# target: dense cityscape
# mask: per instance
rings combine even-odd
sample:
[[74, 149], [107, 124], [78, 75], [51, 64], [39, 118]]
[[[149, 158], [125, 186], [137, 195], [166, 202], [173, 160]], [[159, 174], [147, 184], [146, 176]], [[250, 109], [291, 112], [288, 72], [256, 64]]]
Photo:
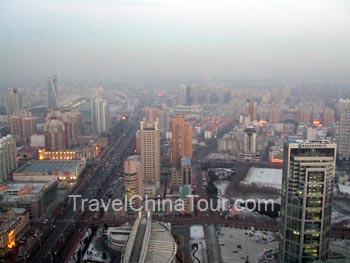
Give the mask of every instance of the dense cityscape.
[[136, 0], [124, 1], [4, 0], [0, 5], [0, 219], [0, 262], [9, 263], [240, 263], [350, 263], [350, 148], [349, 5], [344, 1], [300, 1], [274, 0], [200, 1]]
[[[346, 91], [339, 89], [331, 95], [323, 88], [308, 89], [309, 94], [299, 86], [236, 88], [231, 84], [199, 83], [177, 86], [173, 90], [144, 92], [130, 85], [127, 90], [120, 84], [119, 89], [92, 87], [90, 96], [81, 96], [78, 89], [67, 92], [59, 83], [59, 78], [55, 76], [47, 80], [47, 86], [32, 95], [10, 87], [2, 96], [1, 182], [2, 256], [13, 262], [148, 262], [275, 262], [284, 257], [283, 262], [298, 262], [298, 247], [290, 248], [293, 241], [304, 235], [302, 259], [343, 261], [348, 258], [350, 211], [349, 201], [350, 195], [349, 160], [350, 152], [350, 100], [346, 98]], [[126, 196], [127, 201], [108, 206], [108, 200], [124, 200]], [[262, 200], [271, 202], [264, 206], [256, 205]], [[155, 206], [145, 204], [154, 200]], [[180, 205], [174, 210], [175, 201]]]

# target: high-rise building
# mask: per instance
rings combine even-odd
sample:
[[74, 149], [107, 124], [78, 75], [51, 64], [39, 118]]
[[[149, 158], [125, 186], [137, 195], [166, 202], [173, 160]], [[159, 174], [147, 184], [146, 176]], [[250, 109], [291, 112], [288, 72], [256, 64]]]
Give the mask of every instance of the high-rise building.
[[302, 123], [308, 124], [311, 123], [312, 114], [310, 110], [304, 109], [303, 109], [299, 111], [299, 122]]
[[67, 147], [65, 137], [65, 131], [64, 122], [60, 119], [57, 117], [50, 117], [50, 118], [46, 120], [46, 123], [44, 127], [45, 141], [45, 149], [48, 150], [54, 151], [59, 150], [63, 150], [67, 149]]
[[104, 90], [101, 86], [97, 91], [96, 96], [91, 99], [91, 114], [93, 133], [99, 135], [104, 132], [107, 132], [109, 128], [109, 107], [107, 99], [104, 94]]
[[137, 155], [133, 155], [135, 156], [129, 156], [124, 162], [124, 172], [125, 190], [125, 194], [128, 199], [128, 203], [126, 204], [129, 206], [133, 206], [130, 208], [137, 208], [141, 206], [141, 201], [140, 199], [135, 197], [137, 195], [143, 197], [144, 193], [143, 186], [143, 181], [141, 167], [141, 157]]
[[248, 112], [251, 118], [251, 121], [256, 121], [257, 119], [257, 102], [253, 99], [248, 99], [246, 103], [245, 111], [247, 114]]
[[150, 107], [146, 107], [145, 110], [145, 116], [146, 122], [155, 122], [158, 118], [159, 122], [159, 127], [161, 134], [163, 134], [168, 131], [169, 131], [169, 110], [165, 109], [154, 108]]
[[141, 137], [139, 129], [136, 133], [135, 140], [136, 141], [135, 144], [135, 153], [137, 154], [141, 154]]
[[173, 118], [172, 125], [172, 156], [171, 160], [172, 166], [179, 167], [180, 167], [181, 163], [181, 159], [182, 157], [186, 157], [192, 159], [192, 128], [190, 124], [185, 122], [184, 116], [176, 116]]
[[19, 92], [16, 88], [9, 88], [7, 93], [6, 108], [7, 115], [10, 116], [22, 110], [22, 101], [21, 96]]
[[158, 119], [160, 119], [160, 111], [162, 111], [158, 108], [152, 107], [145, 107], [145, 121], [148, 122], [152, 122], [150, 123], [154, 122]]
[[328, 126], [334, 123], [335, 121], [335, 113], [333, 109], [328, 107], [326, 108], [325, 109], [323, 113], [323, 120], [322, 122], [324, 126]]
[[7, 180], [8, 180], [11, 175], [11, 174], [15, 169], [17, 164], [16, 163], [16, 145], [15, 138], [11, 135], [7, 135], [7, 136], [0, 138], [0, 183], [2, 183]]
[[181, 186], [182, 184], [182, 175], [181, 170], [175, 167], [171, 167], [170, 171], [171, 173], [171, 185], [177, 187]]
[[192, 104], [199, 104], [200, 102], [200, 85], [201, 84], [195, 83], [191, 85], [191, 90], [192, 100]]
[[183, 105], [192, 105], [193, 100], [192, 95], [192, 88], [189, 86], [185, 85], [181, 85], [179, 89], [178, 95], [179, 101], [178, 99], [178, 104]]
[[34, 135], [36, 132], [36, 125], [37, 117], [30, 115], [32, 114], [24, 111], [21, 111], [10, 116], [9, 123], [10, 129], [10, 133], [15, 136], [17, 141], [26, 142], [30, 139], [30, 136]]
[[306, 135], [306, 139], [310, 141], [315, 140], [316, 140], [316, 134], [317, 136], [316, 128], [312, 127], [308, 127], [307, 130]]
[[181, 160], [181, 170], [182, 180], [182, 184], [187, 185], [191, 185], [194, 183], [193, 180], [193, 173], [192, 168], [191, 159], [186, 157], [183, 157]]
[[147, 122], [146, 123], [145, 119], [141, 121], [140, 130], [140, 139], [141, 157], [142, 173], [144, 180], [144, 193], [153, 199], [156, 195], [160, 185], [160, 134], [158, 120], [153, 123]]
[[[78, 138], [80, 134], [81, 125], [82, 121], [81, 112], [75, 110], [69, 111], [64, 111], [62, 112], [58, 110], [53, 110], [48, 113], [46, 119], [46, 126], [54, 125], [58, 125], [57, 127], [61, 125], [60, 123], [63, 123], [63, 148], [59, 150], [65, 150], [77, 145], [78, 143]], [[47, 129], [45, 129], [45, 133], [47, 133]], [[52, 136], [47, 137], [52, 139]], [[57, 119], [60, 121], [53, 121]], [[52, 150], [54, 149], [49, 149]]]
[[340, 99], [339, 102], [339, 108], [340, 118], [339, 127], [338, 148], [338, 156], [339, 160], [341, 160], [345, 163], [349, 163], [350, 161], [350, 99]]
[[54, 109], [58, 109], [59, 105], [58, 95], [57, 78], [58, 77], [54, 76], [47, 81], [47, 91], [48, 99], [47, 97], [48, 108], [49, 110]]
[[16, 137], [16, 140], [19, 141], [21, 140], [22, 134], [22, 119], [20, 114], [15, 113], [9, 117], [9, 121], [10, 133], [11, 134]]
[[245, 129], [244, 138], [244, 153], [249, 154], [256, 154], [256, 132], [255, 128], [251, 127], [249, 127]]
[[255, 162], [259, 162], [260, 160], [260, 154], [258, 153], [257, 146], [257, 135], [256, 130], [253, 126], [249, 126], [244, 130], [243, 141], [243, 152], [239, 152], [237, 155], [237, 160], [242, 161]]
[[80, 135], [80, 131], [82, 123], [81, 111], [71, 110], [73, 111], [67, 111], [63, 112], [63, 116], [62, 116], [65, 128], [65, 136], [67, 150], [73, 146], [79, 145], [78, 144], [78, 138]]
[[274, 107], [270, 109], [269, 116], [269, 122], [272, 123], [280, 123], [281, 121], [281, 109], [279, 108]]
[[333, 182], [335, 173], [336, 159], [336, 144], [332, 144], [326, 141], [308, 141], [294, 140], [292, 141], [286, 141], [284, 147], [281, 208], [281, 216], [279, 250], [279, 258], [280, 262], [290, 263], [301, 262], [312, 262], [318, 260], [327, 260], [329, 253], [329, 245], [331, 222], [331, 213], [333, 186]]
[[169, 131], [170, 128], [169, 111], [168, 109], [162, 109], [160, 112], [159, 120], [160, 130], [161, 133], [164, 134]]

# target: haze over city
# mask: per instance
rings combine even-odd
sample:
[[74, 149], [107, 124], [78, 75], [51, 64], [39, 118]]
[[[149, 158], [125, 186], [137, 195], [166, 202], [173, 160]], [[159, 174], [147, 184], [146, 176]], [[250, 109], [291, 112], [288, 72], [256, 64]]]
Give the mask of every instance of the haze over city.
[[339, 263], [350, 262], [350, 3], [346, 0], [191, 0], [0, 0], [0, 261], [6, 263]]
[[148, 1], [126, 0], [111, 1], [55, 0], [38, 1], [34, 0], [2, 0], [0, 6], [0, 84], [6, 86], [17, 85], [23, 87], [41, 84], [49, 75], [58, 74], [63, 82], [89, 81], [93, 83], [102, 83], [106, 81], [195, 81], [209, 78], [222, 81], [239, 80], [267, 80], [287, 82], [349, 82], [350, 54], [350, 3], [344, 0], [336, 1], [325, 0], [299, 1], [276, 0], [260, 1], [256, 0], [220, 1], [186, 1], [152, 0]]

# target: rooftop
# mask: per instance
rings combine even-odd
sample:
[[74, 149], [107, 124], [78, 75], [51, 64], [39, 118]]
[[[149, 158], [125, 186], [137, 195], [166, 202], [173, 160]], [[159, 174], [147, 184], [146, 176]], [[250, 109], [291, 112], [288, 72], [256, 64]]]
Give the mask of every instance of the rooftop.
[[177, 249], [177, 245], [170, 232], [170, 225], [160, 222], [152, 222], [151, 217], [147, 216], [146, 218], [139, 215], [138, 219], [136, 220], [124, 249], [123, 253], [124, 255], [122, 262], [126, 263], [137, 262], [143, 263], [160, 262], [173, 262], [176, 254]]
[[15, 226], [16, 225], [19, 218], [20, 217], [9, 217], [7, 220], [0, 225], [0, 232], [1, 234], [5, 233]]
[[271, 187], [279, 189], [281, 189], [282, 179], [282, 169], [260, 168], [253, 167], [249, 169], [249, 170], [246, 177], [243, 182], [244, 183], [249, 185], [250, 184], [255, 184], [259, 186]]
[[23, 166], [16, 171], [16, 173], [40, 174], [60, 174], [66, 172], [70, 173], [78, 171], [82, 163], [82, 161], [78, 160], [58, 160], [60, 161], [52, 160], [41, 160], [39, 161], [34, 161], [27, 164]]
[[[5, 220], [0, 224], [0, 233], [5, 233], [13, 228], [17, 224], [19, 219], [25, 214], [25, 209], [23, 208], [14, 208], [10, 211], [9, 210], [9, 215], [5, 216]], [[14, 212], [14, 214], [12, 213], [11, 212]]]
[[222, 122], [218, 122], [220, 123], [216, 123], [212, 124], [208, 129], [207, 127], [207, 131], [212, 131], [218, 128], [222, 125]]
[[285, 142], [288, 144], [332, 144], [327, 140], [313, 140], [309, 141], [311, 140], [294, 139], [289, 139]]
[[22, 153], [24, 154], [27, 153], [31, 154], [37, 151], [38, 150], [32, 147], [24, 147], [22, 148], [18, 150], [17, 149], [17, 154]]
[[208, 124], [209, 122], [209, 120], [204, 120], [195, 125], [195, 127], [201, 127]]
[[43, 192], [50, 186], [56, 182], [55, 180], [51, 180], [53, 181], [45, 182], [7, 182], [7, 183], [0, 186], [0, 195], [2, 198], [1, 202], [11, 202], [16, 201], [20, 199], [26, 198], [33, 199], [37, 196]]
[[175, 241], [170, 233], [169, 225], [167, 225], [161, 222], [152, 222], [150, 236], [146, 255], [145, 262], [173, 262], [177, 250], [177, 246]]

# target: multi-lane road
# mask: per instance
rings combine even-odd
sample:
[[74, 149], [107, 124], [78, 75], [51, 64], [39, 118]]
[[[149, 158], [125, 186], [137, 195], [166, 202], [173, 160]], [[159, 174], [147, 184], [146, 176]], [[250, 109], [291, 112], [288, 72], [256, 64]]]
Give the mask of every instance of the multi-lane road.
[[[102, 198], [112, 180], [115, 179], [113, 175], [118, 174], [118, 170], [120, 170], [122, 165], [122, 161], [129, 152], [133, 150], [132, 144], [137, 128], [137, 124], [130, 124], [125, 132], [118, 138], [112, 142], [105, 154], [99, 161], [97, 164], [97, 168], [91, 173], [86, 175], [82, 180], [83, 180], [77, 188], [74, 194], [79, 195], [83, 198]], [[65, 213], [61, 219], [58, 215], [54, 220], [54, 224], [56, 227], [49, 237], [45, 241], [32, 260], [32, 262], [37, 263], [63, 262], [65, 255], [61, 255], [66, 243], [66, 239], [71, 236], [74, 231], [78, 231], [79, 228], [87, 223], [93, 214], [92, 212], [83, 212], [79, 209], [74, 210], [71, 201], [70, 206], [66, 214]], [[111, 160], [118, 160], [112, 163]]]

